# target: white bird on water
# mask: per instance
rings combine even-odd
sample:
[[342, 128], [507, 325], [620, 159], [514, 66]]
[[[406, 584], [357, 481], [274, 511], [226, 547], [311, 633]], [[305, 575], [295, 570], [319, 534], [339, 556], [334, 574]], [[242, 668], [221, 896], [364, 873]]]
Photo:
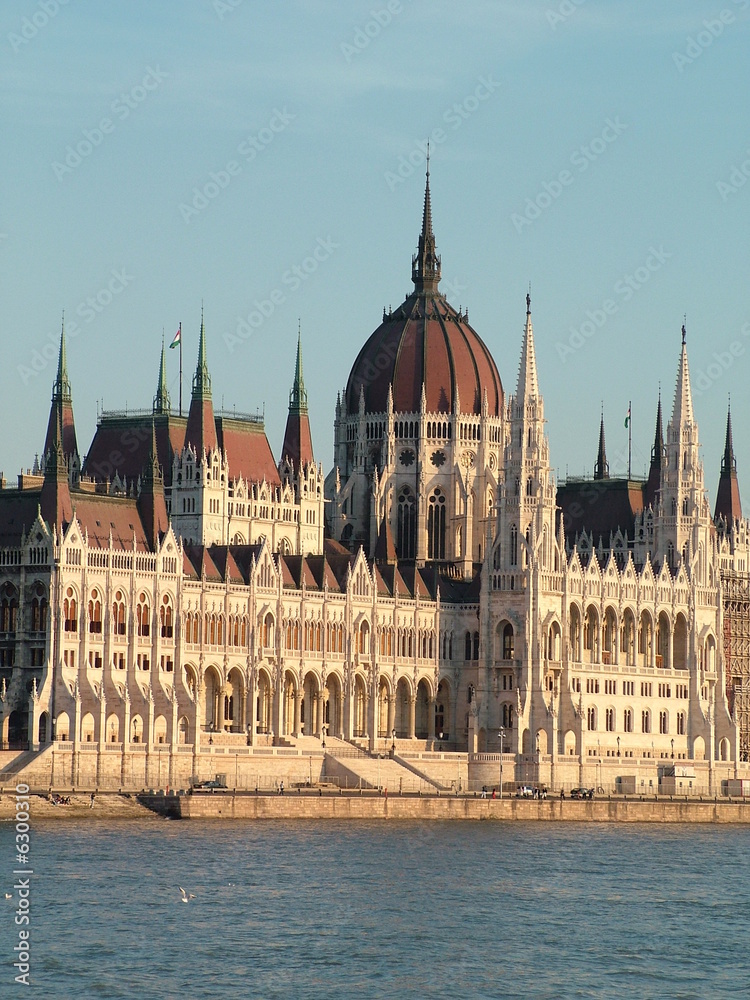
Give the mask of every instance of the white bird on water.
[[185, 903], [189, 903], [190, 900], [196, 898], [195, 894], [189, 893], [182, 887], [179, 887], [181, 894], [181, 902]]
[[6, 891], [5, 895], [5, 899], [8, 900], [13, 898], [13, 894], [11, 893], [7, 893]]

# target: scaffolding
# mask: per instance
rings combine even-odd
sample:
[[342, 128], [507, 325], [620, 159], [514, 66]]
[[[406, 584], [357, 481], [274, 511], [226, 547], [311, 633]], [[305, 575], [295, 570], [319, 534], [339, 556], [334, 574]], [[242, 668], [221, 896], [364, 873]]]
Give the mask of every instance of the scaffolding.
[[726, 692], [730, 711], [738, 725], [740, 739], [739, 760], [750, 761], [750, 575], [722, 572], [724, 631], [724, 655], [726, 682]]

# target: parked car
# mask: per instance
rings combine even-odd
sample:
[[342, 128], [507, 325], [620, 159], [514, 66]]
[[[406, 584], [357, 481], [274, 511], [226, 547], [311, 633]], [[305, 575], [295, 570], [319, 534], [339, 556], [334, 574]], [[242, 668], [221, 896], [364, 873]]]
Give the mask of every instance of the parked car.
[[228, 787], [224, 782], [217, 779], [212, 779], [205, 781], [201, 781], [193, 783], [193, 789], [198, 790], [208, 790], [212, 791], [216, 789], [225, 789]]
[[534, 798], [534, 791], [532, 787], [526, 786], [519, 786], [516, 792], [516, 797], [521, 797]]
[[594, 795], [594, 790], [591, 788], [579, 787], [571, 790], [570, 797], [574, 799], [593, 799]]

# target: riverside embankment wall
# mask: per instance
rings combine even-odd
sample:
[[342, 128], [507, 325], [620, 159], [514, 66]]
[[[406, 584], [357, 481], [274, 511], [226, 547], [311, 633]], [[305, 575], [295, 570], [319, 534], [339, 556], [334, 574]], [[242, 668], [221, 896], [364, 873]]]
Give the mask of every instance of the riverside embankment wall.
[[570, 800], [486, 799], [470, 797], [432, 796], [391, 796], [343, 794], [234, 795], [230, 793], [202, 794], [185, 796], [142, 796], [139, 801], [160, 813], [182, 819], [233, 819], [256, 820], [268, 819], [397, 820], [463, 820], [661, 823], [750, 823], [750, 801], [707, 800], [633, 799], [616, 798], [587, 801]]

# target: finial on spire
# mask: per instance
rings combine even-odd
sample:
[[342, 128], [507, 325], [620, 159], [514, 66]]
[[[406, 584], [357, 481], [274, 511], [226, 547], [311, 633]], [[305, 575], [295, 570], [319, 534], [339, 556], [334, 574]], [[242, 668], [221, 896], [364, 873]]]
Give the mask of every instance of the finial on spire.
[[682, 339], [682, 344], [685, 345], [686, 341], [686, 313], [684, 316], [684, 321], [681, 329]]
[[428, 138], [427, 142], [426, 161], [426, 176], [429, 180], [430, 168], [429, 170], [430, 162], [430, 142]]
[[531, 312], [531, 288], [529, 285], [529, 290], [526, 297], [527, 312], [527, 316], [529, 316]]

